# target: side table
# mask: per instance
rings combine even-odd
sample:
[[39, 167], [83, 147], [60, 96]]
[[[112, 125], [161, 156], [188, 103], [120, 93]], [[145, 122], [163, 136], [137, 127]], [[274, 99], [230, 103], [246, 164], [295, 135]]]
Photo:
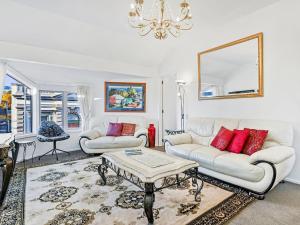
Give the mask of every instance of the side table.
[[166, 135], [172, 135], [181, 134], [185, 132], [182, 130], [175, 130], [167, 129], [164, 131], [168, 134]]
[[25, 168], [25, 163], [27, 148], [33, 146], [32, 161], [33, 163], [33, 158], [36, 148], [36, 142], [32, 140], [16, 140], [15, 143], [16, 143], [16, 147], [17, 147], [19, 153], [20, 147], [23, 147], [23, 160], [24, 166]]

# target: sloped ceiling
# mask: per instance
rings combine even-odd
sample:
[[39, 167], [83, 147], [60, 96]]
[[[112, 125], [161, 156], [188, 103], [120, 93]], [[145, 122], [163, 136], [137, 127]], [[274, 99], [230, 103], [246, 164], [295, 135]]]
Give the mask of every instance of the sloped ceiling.
[[[131, 0], [44, 0], [0, 0], [0, 51], [0, 58], [6, 58], [52, 64], [58, 64], [75, 67], [66, 58], [78, 57], [76, 63], [78, 68], [98, 71], [119, 72], [123, 70], [125, 74], [154, 76], [159, 65], [172, 49], [191, 40], [190, 38], [209, 31], [217, 27], [269, 5], [279, 0], [253, 0], [249, 1], [233, 0], [190, 0], [192, 8], [195, 26], [192, 31], [184, 32], [180, 38], [176, 39], [171, 37], [164, 41], [155, 40], [152, 36], [141, 38], [134, 29], [130, 28], [127, 22], [127, 14]], [[168, 0], [172, 9], [178, 9], [179, 0]], [[153, 0], [145, 0], [146, 8], [150, 8]], [[104, 66], [111, 63], [110, 67]], [[113, 71], [115, 67], [117, 71]]]

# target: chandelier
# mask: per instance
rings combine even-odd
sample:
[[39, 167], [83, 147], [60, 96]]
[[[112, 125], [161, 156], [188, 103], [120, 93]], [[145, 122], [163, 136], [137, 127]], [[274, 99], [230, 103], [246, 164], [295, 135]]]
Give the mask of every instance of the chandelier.
[[156, 39], [162, 40], [167, 38], [169, 34], [177, 38], [183, 30], [188, 30], [192, 29], [192, 17], [189, 3], [185, 0], [182, 1], [180, 5], [180, 12], [177, 18], [173, 17], [172, 13], [168, 5], [167, 0], [155, 0], [149, 15], [144, 15], [143, 8], [144, 4], [144, 0], [134, 0], [135, 2], [131, 4], [131, 10], [129, 13], [129, 24], [134, 28], [138, 29], [139, 35], [145, 36], [153, 32]]

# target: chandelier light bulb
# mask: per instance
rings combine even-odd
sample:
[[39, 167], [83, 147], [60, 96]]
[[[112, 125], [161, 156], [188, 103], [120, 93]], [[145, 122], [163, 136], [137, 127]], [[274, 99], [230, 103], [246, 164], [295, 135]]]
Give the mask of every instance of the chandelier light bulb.
[[183, 30], [191, 30], [193, 26], [191, 19], [192, 19], [192, 16], [189, 3], [185, 0], [180, 4], [180, 12], [177, 17], [173, 17], [169, 6], [167, 0], [154, 0], [154, 3], [152, 9], [148, 15], [144, 14], [143, 6], [144, 0], [135, 0], [135, 2], [131, 4], [131, 9], [128, 20], [130, 25], [134, 28], [138, 29], [140, 36], [145, 36], [153, 32], [154, 38], [161, 40], [166, 39], [170, 35], [174, 37], [178, 37]]

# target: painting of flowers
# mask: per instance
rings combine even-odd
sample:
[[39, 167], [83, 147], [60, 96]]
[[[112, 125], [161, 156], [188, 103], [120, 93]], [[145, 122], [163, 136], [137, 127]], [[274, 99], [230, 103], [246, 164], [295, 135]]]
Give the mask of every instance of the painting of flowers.
[[105, 82], [105, 111], [108, 112], [145, 112], [146, 100], [146, 83], [138, 83], [116, 82]]

